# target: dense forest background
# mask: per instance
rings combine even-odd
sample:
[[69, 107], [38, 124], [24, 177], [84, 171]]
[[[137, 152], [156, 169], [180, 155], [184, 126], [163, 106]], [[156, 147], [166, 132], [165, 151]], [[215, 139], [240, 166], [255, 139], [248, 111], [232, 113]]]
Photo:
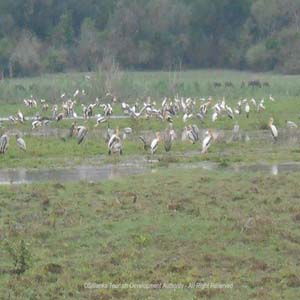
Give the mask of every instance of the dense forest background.
[[224, 68], [247, 69], [262, 71], [272, 70], [284, 73], [300, 73], [300, 0], [83, 0], [0, 0], [0, 71], [6, 76], [16, 76], [35, 75], [44, 72], [56, 72], [72, 70], [87, 71], [96, 70], [100, 64], [104, 65], [108, 61], [115, 60], [122, 68], [135, 69], [209, 68]]

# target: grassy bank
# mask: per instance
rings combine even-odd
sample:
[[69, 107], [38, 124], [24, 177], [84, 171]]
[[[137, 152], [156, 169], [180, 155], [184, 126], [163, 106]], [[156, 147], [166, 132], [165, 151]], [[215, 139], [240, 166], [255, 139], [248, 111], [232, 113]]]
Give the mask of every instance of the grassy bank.
[[[129, 162], [138, 158], [141, 160], [146, 160], [151, 158], [150, 151], [145, 151], [137, 135], [132, 136], [123, 142], [123, 156], [108, 156], [107, 144], [105, 142], [103, 137], [96, 132], [90, 134], [82, 144], [78, 146], [76, 138], [65, 137], [65, 133], [57, 137], [42, 137], [27, 135], [24, 138], [27, 144], [27, 151], [23, 152], [18, 148], [15, 138], [11, 136], [9, 147], [7, 151], [4, 155], [0, 155], [0, 168], [32, 168], [36, 169], [70, 167], [78, 165], [95, 165], [99, 166], [108, 163], [116, 163]], [[166, 153], [162, 142], [159, 146], [154, 158], [159, 160], [160, 165], [171, 163], [209, 161], [225, 164], [228, 166], [236, 164], [273, 163], [278, 163], [296, 161], [300, 161], [299, 142], [295, 143], [292, 136], [287, 140], [273, 144], [271, 137], [266, 131], [261, 138], [257, 132], [250, 134], [251, 140], [248, 142], [229, 142], [226, 138], [214, 141], [208, 152], [204, 155], [201, 155], [201, 141], [194, 144], [184, 141], [178, 140], [174, 142], [171, 151]], [[230, 138], [230, 132], [227, 138]]]
[[[214, 97], [220, 97], [224, 96], [228, 98], [253, 97], [259, 98], [268, 95], [271, 91], [274, 96], [289, 98], [297, 98], [300, 94], [300, 89], [298, 84], [300, 76], [298, 75], [291, 76], [268, 73], [256, 73], [225, 70], [201, 70], [197, 71], [167, 72], [160, 71], [154, 72], [137, 72], [123, 71], [117, 76], [109, 76], [109, 74], [101, 72], [93, 73], [71, 73], [63, 74], [43, 75], [39, 77], [19, 79], [6, 79], [0, 83], [0, 99], [2, 103], [18, 103], [31, 95], [38, 99], [46, 99], [52, 102], [59, 100], [62, 93], [72, 96], [76, 89], [84, 89], [87, 95], [82, 97], [82, 102], [88, 102], [93, 100], [97, 97], [104, 97], [107, 91], [113, 92], [116, 96], [125, 100], [145, 97], [151, 95], [154, 99], [166, 96], [172, 96], [176, 95], [190, 97], [206, 97], [210, 95]], [[270, 87], [255, 88], [251, 87], [241, 87], [241, 82], [256, 79], [269, 82]], [[229, 81], [235, 84], [233, 88], [224, 86], [225, 81]], [[222, 87], [215, 88], [213, 84], [216, 81], [222, 83]]]
[[[0, 290], [3, 299], [171, 299], [267, 299], [296, 299], [300, 291], [298, 256], [299, 250], [299, 214], [298, 196], [300, 191], [297, 184], [300, 178], [298, 174], [273, 176], [254, 174], [228, 174], [190, 170], [182, 170], [180, 174], [169, 171], [160, 171], [151, 175], [138, 176], [96, 184], [77, 183], [69, 184], [48, 183], [43, 185], [5, 186], [0, 187], [0, 212], [1, 216], [0, 247], [1, 256], [0, 267]], [[173, 283], [187, 285], [194, 282], [234, 284], [232, 289], [213, 289], [189, 288], [148, 290], [144, 289], [89, 289], [84, 287], [84, 283], [139, 283], [154, 284]]]

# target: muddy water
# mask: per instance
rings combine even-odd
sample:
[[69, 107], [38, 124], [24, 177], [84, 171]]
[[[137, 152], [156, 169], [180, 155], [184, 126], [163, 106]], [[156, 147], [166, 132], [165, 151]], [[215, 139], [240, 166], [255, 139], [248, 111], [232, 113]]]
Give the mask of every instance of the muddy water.
[[276, 175], [288, 172], [300, 172], [300, 163], [293, 162], [289, 163], [268, 165], [269, 164], [261, 164], [245, 166], [225, 167], [220, 167], [217, 163], [207, 162], [201, 162], [194, 164], [189, 163], [185, 164], [172, 164], [168, 167], [156, 167], [145, 162], [132, 163], [115, 165], [105, 165], [100, 167], [82, 166], [76, 168], [35, 170], [18, 169], [4, 170], [0, 170], [0, 184], [20, 184], [49, 182], [74, 182], [78, 181], [95, 182], [133, 175], [137, 174], [154, 172], [165, 169], [172, 169], [175, 171], [179, 169], [200, 169], [210, 171], [216, 170], [233, 173], [254, 173], [258, 172], [270, 175]]
[[291, 163], [273, 164], [263, 164], [244, 166], [237, 166], [233, 168], [229, 168], [234, 172], [240, 173], [245, 172], [259, 172], [274, 175], [291, 172], [300, 172], [300, 163], [298, 162], [289, 162]]
[[0, 184], [15, 184], [38, 183], [51, 181], [52, 182], [74, 182], [78, 181], [95, 182], [131, 175], [142, 173], [146, 171], [146, 166], [132, 165], [106, 165], [102, 167], [83, 166], [75, 168], [65, 169], [50, 169], [38, 170], [30, 169], [32, 170], [22, 169], [0, 170]]

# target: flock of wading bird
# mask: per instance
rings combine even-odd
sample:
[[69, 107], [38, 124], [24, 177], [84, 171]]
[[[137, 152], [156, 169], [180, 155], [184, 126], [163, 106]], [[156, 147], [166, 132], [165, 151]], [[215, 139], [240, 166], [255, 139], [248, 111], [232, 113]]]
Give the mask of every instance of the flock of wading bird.
[[[74, 94], [68, 100], [65, 93], [61, 95], [61, 105], [55, 104], [50, 107], [46, 100], [42, 99], [38, 101], [32, 97], [28, 99], [24, 99], [24, 105], [34, 110], [36, 116], [25, 118], [20, 108], [15, 116], [9, 116], [6, 121], [16, 123], [24, 123], [27, 119], [32, 121], [32, 130], [42, 126], [46, 126], [53, 122], [59, 122], [64, 119], [74, 119], [69, 134], [70, 137], [77, 137], [78, 144], [81, 144], [86, 138], [88, 131], [87, 125], [77, 125], [77, 122], [85, 123], [89, 118], [95, 118], [96, 123], [93, 127], [97, 127], [103, 123], [107, 123], [107, 128], [105, 140], [108, 148], [108, 154], [122, 154], [123, 150], [123, 142], [127, 135], [133, 133], [130, 127], [124, 128], [121, 135], [119, 128], [113, 129], [109, 128], [109, 121], [113, 113], [113, 108], [120, 104], [124, 115], [119, 117], [126, 117], [134, 119], [148, 119], [153, 118], [166, 123], [166, 129], [164, 133], [156, 132], [155, 138], [149, 141], [143, 136], [139, 136], [139, 139], [142, 143], [144, 150], [150, 151], [152, 158], [157, 150], [160, 143], [163, 143], [164, 147], [167, 152], [171, 150], [172, 144], [176, 137], [175, 131], [173, 127], [173, 119], [176, 117], [182, 118], [184, 124], [188, 124], [194, 117], [203, 122], [210, 115], [212, 122], [216, 122], [222, 117], [227, 117], [234, 120], [235, 115], [243, 115], [248, 119], [254, 112], [259, 113], [266, 109], [264, 99], [257, 101], [253, 98], [249, 100], [247, 99], [239, 100], [234, 107], [230, 107], [226, 102], [224, 96], [221, 100], [215, 101], [211, 97], [198, 99], [174, 97], [174, 99], [164, 98], [159, 105], [149, 97], [144, 101], [137, 100], [133, 105], [118, 100], [112, 95], [108, 93], [106, 96], [106, 102], [97, 98], [92, 104], [78, 104], [79, 100], [86, 96], [85, 91], [76, 90]], [[196, 124], [185, 125], [182, 134], [182, 140], [188, 141], [194, 144], [202, 138], [202, 145], [201, 154], [206, 153], [216, 137], [216, 135], [210, 128], [206, 131], [204, 137], [200, 137], [200, 131]], [[4, 154], [7, 151], [9, 143], [9, 134], [8, 131], [0, 137], [0, 153]], [[277, 140], [278, 136], [278, 131], [271, 117], [268, 124], [274, 144]], [[26, 151], [26, 144], [22, 136], [16, 135], [16, 141], [17, 145], [21, 150]], [[81, 105], [83, 116], [78, 116], [75, 110], [76, 105]], [[236, 136], [239, 132], [239, 126], [236, 121], [232, 132]], [[297, 126], [293, 121], [286, 121], [287, 127], [292, 128]], [[49, 111], [49, 117], [41, 117], [39, 110], [44, 114]], [[274, 102], [275, 100], [270, 94], [267, 101]]]

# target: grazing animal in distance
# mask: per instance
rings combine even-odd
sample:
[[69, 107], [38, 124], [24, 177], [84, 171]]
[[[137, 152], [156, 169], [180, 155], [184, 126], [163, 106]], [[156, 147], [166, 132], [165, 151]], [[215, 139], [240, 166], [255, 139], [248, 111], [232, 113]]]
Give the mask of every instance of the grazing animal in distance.
[[262, 86], [261, 82], [259, 81], [261, 80], [252, 80], [248, 81], [248, 86], [251, 87], [257, 87], [261, 88]]
[[215, 82], [217, 81], [213, 82], [213, 85], [216, 89], [218, 87], [222, 87], [222, 83], [220, 82]]
[[234, 87], [234, 84], [230, 81], [225, 81], [224, 86], [227, 87]]

